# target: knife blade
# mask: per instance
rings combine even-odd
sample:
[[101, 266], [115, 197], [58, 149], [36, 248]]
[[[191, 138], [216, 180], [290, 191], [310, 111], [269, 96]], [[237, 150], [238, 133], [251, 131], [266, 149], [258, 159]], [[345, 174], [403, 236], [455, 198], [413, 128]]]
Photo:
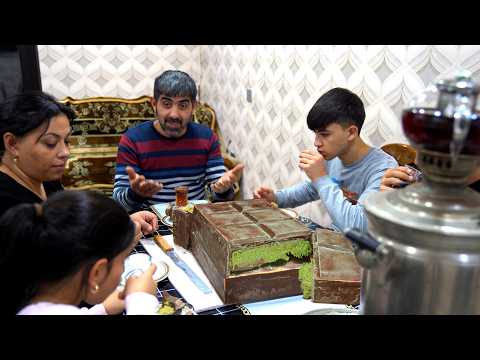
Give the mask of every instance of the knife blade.
[[195, 285], [205, 294], [211, 293], [212, 289], [207, 285], [205, 283], [183, 260], [178, 257], [173, 248], [167, 241], [164, 237], [156, 233], [153, 237], [154, 242], [159, 246], [162, 250], [178, 267], [184, 271], [184, 272]]

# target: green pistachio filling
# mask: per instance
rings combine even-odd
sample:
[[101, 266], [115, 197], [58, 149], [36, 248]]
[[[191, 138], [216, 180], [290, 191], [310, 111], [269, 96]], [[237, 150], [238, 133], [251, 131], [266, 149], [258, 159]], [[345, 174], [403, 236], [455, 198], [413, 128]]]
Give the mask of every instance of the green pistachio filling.
[[288, 262], [291, 257], [302, 259], [312, 255], [312, 247], [310, 241], [303, 239], [295, 239], [281, 242], [277, 242], [249, 248], [237, 250], [232, 253], [230, 264], [230, 268], [232, 271], [236, 271], [254, 268], [269, 264], [275, 263], [279, 261]]
[[307, 262], [300, 267], [299, 272], [299, 279], [303, 294], [304, 299], [308, 299], [312, 297], [313, 275], [313, 262]]

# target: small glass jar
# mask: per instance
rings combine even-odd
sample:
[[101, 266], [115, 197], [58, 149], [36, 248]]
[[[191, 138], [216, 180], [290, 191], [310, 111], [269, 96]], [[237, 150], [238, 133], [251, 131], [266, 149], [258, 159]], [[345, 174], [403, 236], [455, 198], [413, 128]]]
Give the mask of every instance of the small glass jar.
[[178, 207], [182, 207], [187, 206], [188, 202], [188, 187], [186, 186], [180, 186], [175, 188], [176, 198], [176, 206]]

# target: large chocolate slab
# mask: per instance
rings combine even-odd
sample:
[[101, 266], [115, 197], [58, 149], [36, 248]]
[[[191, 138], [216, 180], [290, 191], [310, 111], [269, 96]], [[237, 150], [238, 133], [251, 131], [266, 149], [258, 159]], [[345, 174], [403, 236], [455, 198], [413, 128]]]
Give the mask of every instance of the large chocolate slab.
[[264, 243], [271, 239], [270, 237], [262, 228], [255, 224], [249, 223], [245, 224], [235, 224], [222, 227], [218, 229], [227, 242], [231, 244], [231, 246], [238, 245], [239, 247], [245, 245], [263, 244]]
[[231, 202], [225, 202], [221, 203], [203, 204], [196, 205], [197, 208], [202, 210], [203, 215], [204, 214], [209, 214], [221, 212], [238, 212], [237, 208], [233, 206]]
[[225, 264], [222, 262], [214, 261], [214, 259], [211, 255], [211, 252], [208, 252], [204, 247], [204, 243], [199, 239], [199, 235], [198, 233], [192, 234], [191, 251], [217, 293], [224, 303], [227, 303], [224, 296], [225, 292], [225, 275], [226, 269], [219, 268]]
[[[231, 275], [230, 264], [232, 253], [240, 248], [255, 247], [271, 243], [303, 239], [311, 241], [312, 231], [303, 224], [285, 214], [277, 208], [271, 208], [265, 200], [257, 199], [252, 201], [254, 206], [249, 206], [248, 201], [196, 205], [193, 213], [192, 232], [199, 234], [199, 238], [206, 252], [212, 257], [212, 261], [217, 264], [217, 269], [223, 271], [226, 277]], [[276, 220], [259, 222], [245, 215], [249, 211], [263, 214], [258, 218], [271, 218]], [[231, 212], [230, 208], [239, 209]], [[258, 267], [263, 266], [260, 261]], [[215, 211], [221, 209], [227, 211]]]
[[236, 211], [234, 212], [220, 212], [209, 214], [203, 215], [212, 222], [215, 226], [220, 227], [233, 224], [244, 224], [251, 223], [251, 220], [243, 214]]
[[205, 274], [210, 278], [208, 270], [197, 252], [201, 248], [208, 256], [210, 261], [214, 266], [217, 272], [218, 272], [224, 277], [229, 275], [229, 265], [228, 261], [230, 252], [229, 243], [226, 242], [221, 234], [217, 230], [215, 226], [199, 213], [198, 208], [195, 208], [192, 217], [190, 249], [192, 253], [204, 270]]
[[342, 233], [321, 229], [315, 231], [313, 246], [313, 286], [312, 301], [322, 303], [345, 304], [358, 304], [360, 299], [361, 275], [361, 268], [356, 259], [353, 249], [349, 240], [344, 237]]
[[200, 242], [192, 242], [192, 251], [195, 255], [196, 259], [209, 279], [215, 290], [224, 304], [239, 304], [297, 295], [301, 294], [300, 284], [298, 278], [298, 271], [300, 267], [300, 263], [291, 262], [279, 267], [268, 267], [226, 277], [218, 271], [210, 257], [202, 246]]
[[278, 241], [296, 238], [305, 238], [309, 236], [311, 232], [306, 226], [291, 218], [287, 216], [287, 220], [286, 218], [285, 221], [276, 221], [262, 222], [258, 225], [265, 231], [273, 238]]
[[234, 207], [239, 211], [243, 212], [247, 212], [252, 210], [256, 210], [268, 208], [273, 208], [273, 206], [272, 206], [263, 199], [250, 199], [252, 200], [235, 201], [230, 204]]
[[301, 294], [301, 290], [300, 283], [298, 279], [298, 268], [287, 268], [279, 267], [270, 271], [258, 270], [254, 273], [245, 274], [229, 277], [225, 279], [225, 290], [221, 297], [223, 302], [227, 304], [250, 303], [248, 302], [262, 301], [282, 297], [294, 296]]
[[[190, 249], [222, 300], [225, 304], [251, 302], [301, 294], [301, 289], [298, 277], [298, 270], [303, 262], [293, 258], [272, 263], [271, 257], [265, 253], [269, 248], [285, 241], [311, 240], [312, 232], [308, 227], [283, 213], [280, 209], [270, 206], [263, 198], [253, 200], [239, 201], [211, 204], [196, 205], [192, 216]], [[262, 256], [250, 258], [252, 251], [264, 245], [269, 245], [260, 249]], [[235, 263], [231, 262], [235, 252]], [[247, 251], [247, 253], [237, 253], [237, 251]]]
[[290, 216], [281, 211], [272, 211], [271, 207], [266, 209], [248, 210], [243, 210], [243, 213], [254, 222], [260, 222], [280, 220], [292, 219]]

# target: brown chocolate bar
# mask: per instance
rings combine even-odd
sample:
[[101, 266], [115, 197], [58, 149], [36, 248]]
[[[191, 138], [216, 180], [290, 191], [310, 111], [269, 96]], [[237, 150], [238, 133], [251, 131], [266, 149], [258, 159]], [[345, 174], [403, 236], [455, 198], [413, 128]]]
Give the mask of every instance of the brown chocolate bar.
[[190, 244], [191, 224], [192, 214], [186, 211], [181, 208], [174, 206], [172, 209], [172, 216], [173, 228], [172, 230], [174, 243], [186, 249], [190, 248]]
[[301, 294], [298, 271], [303, 262], [308, 261], [311, 253], [312, 231], [303, 224], [285, 214], [277, 208], [271, 206], [263, 199], [195, 205], [191, 220], [190, 249], [222, 300], [226, 304], [251, 302]]
[[350, 241], [341, 233], [323, 229], [317, 229], [315, 232], [313, 246], [313, 282], [312, 301], [320, 303], [343, 304], [347, 304], [354, 305], [359, 304], [360, 298], [361, 276], [361, 268], [357, 261]]

